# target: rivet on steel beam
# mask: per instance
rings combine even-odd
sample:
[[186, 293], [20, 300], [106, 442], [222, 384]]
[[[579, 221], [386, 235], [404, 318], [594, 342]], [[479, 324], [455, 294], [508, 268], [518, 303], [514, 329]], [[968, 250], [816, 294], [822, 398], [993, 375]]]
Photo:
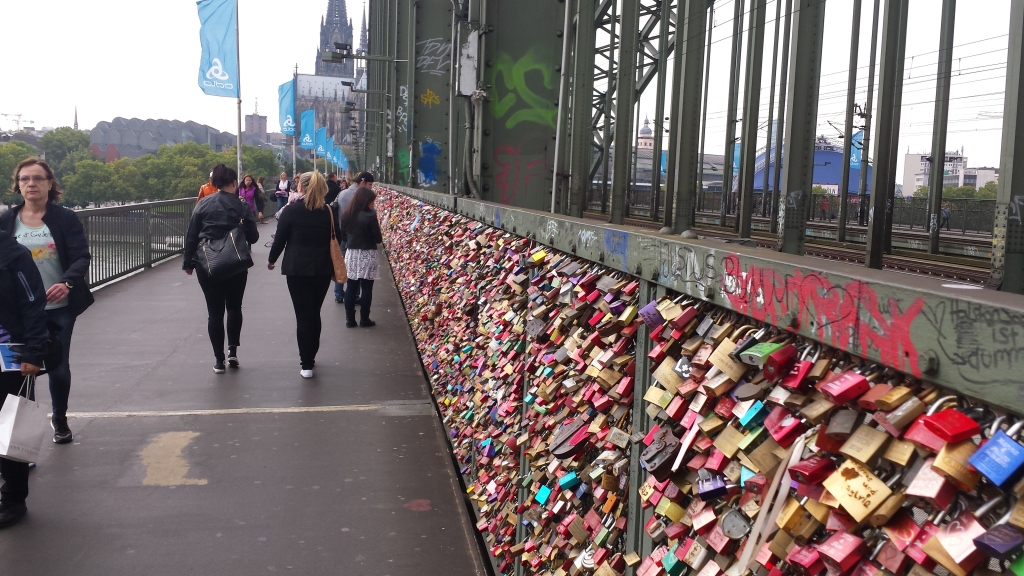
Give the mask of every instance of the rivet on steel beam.
[[577, 250], [576, 244], [571, 244], [570, 247], [570, 251], [574, 254], [576, 254]]
[[549, 236], [548, 240], [548, 244], [550, 245], [554, 245], [555, 239], [555, 237], [553, 236]]
[[918, 364], [923, 375], [933, 375], [937, 373], [939, 368], [939, 358], [935, 351], [931, 350], [927, 350], [919, 355]]
[[604, 251], [601, 251], [599, 255], [599, 262], [603, 263], [605, 260], [605, 255]]
[[701, 291], [704, 299], [709, 300], [715, 300], [715, 291], [714, 287], [710, 285], [706, 285], [701, 287]]
[[797, 315], [790, 313], [783, 318], [787, 328], [796, 330], [799, 326], [799, 321]]
[[637, 264], [634, 275], [638, 277], [642, 277], [642, 266], [641, 264]]
[[657, 270], [653, 270], [651, 276], [652, 281], [657, 282], [660, 276], [659, 271]]

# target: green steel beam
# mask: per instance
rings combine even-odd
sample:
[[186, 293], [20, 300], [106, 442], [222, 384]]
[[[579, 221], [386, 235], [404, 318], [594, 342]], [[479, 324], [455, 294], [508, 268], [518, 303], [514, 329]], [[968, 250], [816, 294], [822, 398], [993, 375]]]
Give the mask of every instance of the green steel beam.
[[569, 188], [568, 215], [581, 217], [589, 199], [592, 182], [593, 151], [594, 133], [593, 124], [594, 118], [593, 107], [596, 29], [594, 22], [596, 15], [596, 0], [579, 0], [576, 22], [575, 66], [572, 85], [571, 146], [569, 170], [570, 175]]
[[944, 175], [944, 164], [949, 108], [949, 98], [951, 82], [951, 69], [955, 22], [956, 0], [943, 0], [940, 29], [940, 45], [937, 69], [936, 102], [933, 126], [933, 138], [930, 181], [930, 188], [927, 224], [929, 233], [929, 254], [939, 254], [940, 223], [939, 218], [941, 210]]
[[1017, 174], [1016, 167], [1024, 168], [1024, 146], [1016, 146], [1016, 139], [1024, 133], [1024, 75], [1021, 70], [1024, 65], [1024, 0], [1014, 0], [1011, 5], [1004, 103], [1000, 168], [993, 239], [991, 287], [1017, 294], [1024, 293], [1024, 226], [1022, 222], [1022, 209], [1024, 205], [1024, 174]]
[[725, 226], [733, 189], [734, 158], [733, 151], [736, 140], [737, 108], [738, 107], [740, 66], [742, 46], [742, 19], [745, 0], [733, 0], [734, 6], [731, 56], [730, 61], [729, 91], [728, 95], [724, 150], [723, 190], [720, 211], [719, 226]]
[[[699, 176], [703, 168], [700, 164], [700, 139], [701, 103], [704, 69], [705, 45], [705, 29], [709, 2], [705, 0], [680, 0], [680, 15], [685, 17], [678, 34], [682, 34], [676, 57], [678, 75], [674, 80], [675, 90], [679, 92], [678, 107], [673, 114], [678, 116], [676, 139], [671, 141], [669, 154], [675, 156], [675, 171], [669, 173], [668, 177], [673, 179], [675, 217], [672, 230], [677, 234], [690, 230], [695, 224], [695, 213]], [[666, 203], [666, 211], [670, 208]]]
[[467, 199], [400, 188], [395, 190], [514, 234], [531, 237], [541, 244], [575, 255], [776, 326], [1017, 413], [1024, 413], [1024, 396], [1019, 393], [1021, 362], [1024, 358], [1024, 296], [993, 291], [952, 289], [948, 281], [872, 269], [836, 261], [820, 260], [709, 240], [686, 240], [633, 227], [612, 225]]
[[636, 68], [639, 21], [639, 0], [622, 0], [622, 10], [619, 42], [616, 98], [614, 121], [614, 160], [610, 216], [611, 222], [621, 224], [625, 216], [626, 194], [629, 186], [631, 153], [633, 145], [633, 133], [631, 129], [631, 118], [634, 111], [636, 81], [634, 77]]
[[736, 222], [740, 238], [750, 238], [756, 164], [763, 53], [766, 12], [766, 0], [753, 0], [750, 10], [747, 43], [744, 104], [742, 123], [741, 150], [739, 177], [740, 206]]
[[839, 186], [839, 208], [837, 238], [840, 243], [846, 242], [846, 234], [848, 214], [847, 203], [849, 192], [849, 182], [851, 167], [852, 141], [858, 66], [858, 56], [860, 40], [860, 29], [862, 5], [862, 0], [854, 0], [852, 22], [852, 26], [848, 80], [844, 138], [843, 145], [842, 174]]
[[879, 74], [879, 86], [874, 161], [868, 222], [868, 232], [866, 266], [875, 269], [882, 269], [885, 244], [885, 215], [892, 207], [887, 205], [888, 191], [894, 186], [890, 179], [890, 163], [896, 162], [892, 155], [892, 140], [898, 132], [897, 111], [894, 105], [898, 96], [901, 65], [903, 58], [900, 48], [901, 41], [900, 37], [901, 27], [905, 32], [905, 24], [901, 24], [905, 0], [885, 0], [882, 16], [881, 68]]
[[779, 232], [776, 247], [778, 251], [800, 255], [804, 253], [806, 210], [813, 183], [814, 158], [824, 26], [825, 4], [820, 0], [798, 0], [793, 12], [794, 22], [789, 68], [789, 80], [792, 86], [787, 95], [785, 127], [785, 152], [783, 156], [781, 195], [778, 208]]

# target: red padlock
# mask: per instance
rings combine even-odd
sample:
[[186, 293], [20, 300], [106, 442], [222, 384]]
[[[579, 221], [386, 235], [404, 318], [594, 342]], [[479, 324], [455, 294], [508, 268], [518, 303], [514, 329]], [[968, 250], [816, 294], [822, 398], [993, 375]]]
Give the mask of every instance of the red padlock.
[[915, 446], [929, 450], [933, 453], [938, 454], [947, 442], [930, 430], [925, 424], [925, 420], [956, 400], [956, 396], [946, 396], [935, 401], [929, 408], [926, 414], [918, 417], [914, 422], [906, 431], [904, 435], [904, 439], [912, 442]]
[[853, 567], [864, 555], [866, 551], [866, 545], [864, 539], [845, 531], [838, 531], [817, 547], [821, 559], [827, 567], [834, 571], [845, 573]]
[[813, 455], [808, 458], [801, 461], [789, 468], [790, 473], [796, 481], [802, 484], [816, 484], [824, 480], [835, 471], [837, 467], [834, 461], [826, 457], [817, 455]]
[[[806, 393], [810, 385], [806, 380], [807, 375], [813, 367], [819, 355], [817, 350], [812, 358], [808, 358], [808, 355], [812, 349], [809, 345], [801, 356], [800, 360], [793, 363], [788, 373], [781, 379], [780, 386], [799, 393]], [[767, 363], [764, 371], [767, 375]]]
[[763, 368], [765, 379], [771, 382], [777, 382], [789, 373], [790, 369], [799, 356], [800, 352], [793, 344], [788, 344], [771, 353], [765, 361]]
[[922, 421], [925, 428], [948, 443], [956, 443], [961, 442], [981, 433], [981, 426], [973, 419], [957, 409], [947, 409], [930, 416], [925, 417]]
[[808, 429], [807, 423], [792, 414], [787, 408], [780, 406], [776, 406], [766, 418], [764, 424], [765, 427], [776, 442], [783, 448], [787, 448], [802, 434]]
[[856, 399], [868, 391], [872, 386], [865, 376], [853, 371], [847, 371], [819, 386], [819, 391], [829, 400], [837, 405], [843, 405]]

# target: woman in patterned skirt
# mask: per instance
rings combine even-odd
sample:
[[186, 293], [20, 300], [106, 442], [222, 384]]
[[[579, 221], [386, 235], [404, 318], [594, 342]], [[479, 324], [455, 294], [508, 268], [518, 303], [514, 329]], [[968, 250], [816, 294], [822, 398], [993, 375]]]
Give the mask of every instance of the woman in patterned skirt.
[[360, 316], [359, 326], [372, 327], [376, 323], [369, 319], [374, 281], [380, 279], [377, 245], [383, 242], [381, 231], [374, 207], [375, 194], [370, 188], [360, 187], [354, 194], [350, 204], [341, 216], [341, 239], [347, 246], [345, 260], [348, 271], [348, 281], [346, 285], [345, 304], [348, 327], [356, 327], [355, 313], [356, 297], [359, 294]]

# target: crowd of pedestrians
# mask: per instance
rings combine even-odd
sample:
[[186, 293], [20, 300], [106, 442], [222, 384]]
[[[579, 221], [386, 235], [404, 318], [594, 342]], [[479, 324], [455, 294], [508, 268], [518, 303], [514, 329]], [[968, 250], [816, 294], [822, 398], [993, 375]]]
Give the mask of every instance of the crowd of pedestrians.
[[[240, 368], [239, 353], [243, 321], [242, 310], [249, 268], [253, 266], [251, 247], [260, 238], [258, 223], [264, 223], [264, 213], [275, 204], [278, 223], [267, 265], [273, 271], [283, 254], [281, 269], [294, 307], [301, 378], [312, 378], [322, 330], [321, 309], [332, 279], [339, 278], [340, 257], [332, 257], [332, 250], [342, 249], [349, 280], [335, 287], [336, 302], [344, 302], [348, 327], [376, 325], [369, 317], [374, 281], [380, 278], [377, 245], [383, 241], [374, 208], [373, 175], [364, 172], [352, 182], [331, 173], [326, 178], [316, 171], [297, 175], [292, 181], [282, 172], [270, 198], [263, 179], [247, 174], [240, 181], [236, 171], [221, 164], [211, 168], [209, 179], [200, 189], [185, 238], [183, 271], [196, 276], [206, 302], [209, 336], [214, 355], [214, 373]], [[40, 158], [22, 160], [14, 172], [12, 192], [22, 196], [24, 203], [0, 215], [0, 344], [16, 351], [21, 371], [0, 371], [0, 407], [10, 395], [34, 399], [34, 378], [47, 375], [52, 407], [53, 443], [68, 444], [74, 439], [66, 418], [71, 388], [70, 351], [76, 318], [94, 302], [87, 280], [91, 257], [83, 226], [74, 212], [59, 205], [62, 193], [50, 166]], [[30, 463], [0, 456], [0, 529], [13, 525], [26, 516]], [[360, 306], [360, 322], [355, 321], [355, 306]]]

